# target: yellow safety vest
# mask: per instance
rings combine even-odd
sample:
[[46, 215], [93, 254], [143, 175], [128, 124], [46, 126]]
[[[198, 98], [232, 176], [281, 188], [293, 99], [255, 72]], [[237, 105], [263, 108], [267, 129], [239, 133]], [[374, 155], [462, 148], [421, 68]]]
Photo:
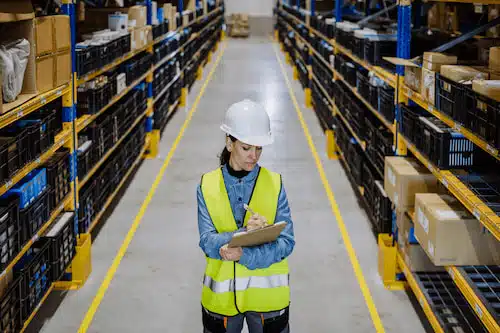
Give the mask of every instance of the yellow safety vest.
[[[265, 312], [281, 310], [287, 307], [290, 302], [288, 263], [286, 259], [267, 268], [251, 270], [236, 262], [213, 259], [207, 257], [207, 262], [203, 284], [202, 295], [202, 304], [208, 311], [227, 316], [233, 316], [248, 311]], [[219, 233], [236, 231], [238, 228], [233, 215], [223, 177], [222, 170], [219, 168], [204, 175], [201, 184], [201, 188], [208, 211], [214, 225]], [[261, 167], [260, 169], [249, 205], [252, 209], [265, 217], [270, 224], [274, 223], [281, 186], [281, 176]], [[250, 215], [247, 211], [243, 224], [246, 225]]]

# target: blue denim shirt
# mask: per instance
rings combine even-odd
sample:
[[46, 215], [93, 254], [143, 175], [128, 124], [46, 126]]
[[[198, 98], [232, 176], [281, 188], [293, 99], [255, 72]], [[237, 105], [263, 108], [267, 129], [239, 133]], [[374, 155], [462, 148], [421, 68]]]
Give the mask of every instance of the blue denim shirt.
[[[295, 245], [293, 226], [291, 215], [285, 190], [282, 184], [279, 196], [275, 222], [286, 221], [287, 225], [276, 241], [258, 246], [250, 247], [244, 247], [239, 263], [249, 269], [266, 268], [273, 264], [281, 261], [290, 255]], [[242, 231], [244, 219], [246, 212], [243, 205], [249, 202], [250, 198], [258, 173], [260, 167], [257, 165], [249, 174], [240, 179], [229, 174], [226, 166], [222, 167], [223, 176], [225, 183], [234, 217], [238, 227], [238, 231]], [[232, 235], [236, 232], [218, 233], [212, 221], [207, 209], [206, 204], [201, 191], [201, 185], [198, 185], [197, 191], [198, 211], [198, 224], [200, 236], [200, 240], [199, 245], [207, 256], [214, 259], [221, 259], [219, 252], [220, 248], [231, 240]]]

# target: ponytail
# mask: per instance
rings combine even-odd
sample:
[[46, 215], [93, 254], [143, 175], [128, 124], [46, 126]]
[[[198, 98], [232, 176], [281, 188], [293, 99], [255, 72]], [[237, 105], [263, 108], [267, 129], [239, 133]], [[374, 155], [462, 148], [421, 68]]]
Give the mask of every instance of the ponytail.
[[[219, 157], [220, 166], [222, 166], [228, 163], [229, 163], [230, 158], [231, 154], [227, 149], [227, 147], [225, 146]], [[237, 139], [230, 135], [228, 135], [232, 142], [235, 142]]]

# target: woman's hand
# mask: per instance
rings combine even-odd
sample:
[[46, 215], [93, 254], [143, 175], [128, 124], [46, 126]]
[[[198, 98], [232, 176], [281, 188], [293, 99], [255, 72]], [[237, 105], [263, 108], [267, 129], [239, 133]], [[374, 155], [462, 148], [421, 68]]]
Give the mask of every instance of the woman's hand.
[[238, 261], [242, 255], [242, 248], [240, 247], [232, 248], [228, 248], [228, 247], [227, 243], [220, 248], [220, 254], [223, 260], [230, 261]]
[[262, 228], [267, 225], [267, 220], [262, 216], [258, 214], [255, 214], [251, 216], [247, 223], [247, 230], [249, 231], [258, 229]]

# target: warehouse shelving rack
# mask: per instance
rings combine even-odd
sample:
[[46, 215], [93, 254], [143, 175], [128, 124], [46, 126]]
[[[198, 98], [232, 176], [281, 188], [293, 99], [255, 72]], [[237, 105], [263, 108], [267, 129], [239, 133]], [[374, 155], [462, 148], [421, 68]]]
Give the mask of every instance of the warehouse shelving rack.
[[[299, 49], [284, 43], [280, 47], [285, 53], [286, 61], [293, 66], [294, 79], [299, 79], [298, 70], [292, 60], [298, 56], [307, 69], [308, 79], [304, 88], [306, 107], [312, 107], [311, 90], [313, 83], [318, 87], [331, 106], [331, 113], [337, 116], [348, 130], [351, 137], [365, 151], [367, 146], [359, 137], [335, 103], [335, 99], [321, 83], [312, 70], [311, 62], [314, 55], [333, 75], [332, 80], [343, 82], [363, 105], [393, 134], [393, 154], [405, 156], [408, 151], [433, 173], [436, 177], [476, 218], [488, 230], [500, 241], [500, 217], [453, 173], [447, 170], [440, 170], [431, 162], [406, 138], [399, 131], [398, 125], [402, 118], [400, 103], [407, 104], [411, 100], [447, 125], [463, 135], [477, 146], [500, 161], [500, 151], [474, 133], [453, 120], [435, 107], [426, 102], [419, 93], [412, 90], [404, 84], [404, 68], [397, 65], [395, 74], [379, 66], [374, 66], [359, 58], [347, 49], [311, 26], [309, 17], [315, 15], [315, 0], [306, 0], [306, 8], [300, 8], [300, 1], [279, 1], [276, 10], [278, 22], [286, 27], [289, 39], [293, 39], [308, 47], [308, 58], [304, 59]], [[491, 297], [484, 297], [467, 273], [465, 267], [448, 266], [439, 276], [454, 282], [446, 287], [447, 296], [454, 304], [447, 304], [457, 311], [446, 314], [433, 305], [432, 298], [421, 279], [420, 272], [412, 272], [406, 264], [397, 243], [391, 234], [379, 234], [378, 238], [379, 248], [379, 268], [385, 284], [388, 289], [396, 290], [409, 287], [416, 296], [429, 323], [436, 332], [451, 332], [448, 320], [455, 315], [467, 317], [470, 322], [462, 324], [465, 331], [487, 332], [500, 332], [500, 323], [495, 312], [499, 305], [500, 295], [500, 288], [494, 288], [492, 281], [499, 283], [500, 274], [495, 268], [496, 276], [490, 267], [485, 266], [488, 273], [481, 274], [482, 270], [477, 270], [475, 278], [487, 284], [486, 292]], [[310, 36], [314, 36], [333, 47], [334, 55], [343, 55], [378, 77], [395, 90], [395, 121], [391, 123], [359, 93], [355, 87], [351, 86], [329, 61], [322, 56], [303, 36], [298, 30], [305, 29]], [[411, 12], [412, 8], [411, 0], [398, 0], [397, 13], [398, 19], [397, 58], [410, 59]], [[339, 158], [346, 169], [349, 180], [362, 200], [365, 190], [353, 181], [349, 164], [345, 156], [337, 144], [337, 136], [334, 130], [334, 125], [330, 124], [331, 128], [326, 129], [328, 156], [333, 159]], [[342, 1], [335, 1], [333, 16], [336, 22], [342, 22]], [[294, 8], [309, 16], [304, 20], [291, 14], [286, 9]], [[474, 3], [469, 0], [434, 0], [431, 2]], [[481, 5], [499, 4], [498, 0], [484, 0]], [[275, 31], [275, 38], [280, 41], [279, 31]]]
[[[32, 96], [28, 99], [0, 116], [0, 129], [10, 125], [57, 99], [61, 99], [62, 113], [56, 116], [62, 118], [63, 127], [61, 131], [55, 135], [54, 144], [37, 158], [20, 169], [0, 187], [0, 195], [4, 194], [32, 171], [46, 163], [61, 147], [69, 150], [70, 193], [52, 210], [48, 219], [22, 248], [0, 274], [0, 283], [13, 271], [15, 266], [31, 248], [34, 243], [45, 234], [63, 212], [74, 212], [74, 233], [76, 237], [76, 255], [65, 273], [65, 280], [52, 282], [31, 314], [21, 322], [21, 332], [25, 331], [52, 290], [56, 289], [60, 290], [77, 289], [83, 285], [91, 272], [91, 233], [102, 219], [119, 192], [123, 189], [132, 174], [145, 158], [153, 158], [157, 156], [160, 134], [160, 130], [153, 128], [154, 103], [158, 102], [175, 81], [182, 80], [182, 94], [169, 108], [169, 117], [181, 105], [186, 105], [186, 97], [189, 89], [184, 81], [186, 66], [157, 96], [153, 96], [153, 72], [163, 64], [183, 53], [187, 45], [195, 40], [205, 31], [215, 26], [215, 31], [197, 51], [187, 64], [200, 57], [203, 49], [207, 49], [212, 40], [214, 44], [197, 70], [197, 78], [201, 78], [202, 67], [208, 63], [220, 40], [224, 38], [223, 24], [224, 6], [222, 1], [216, 3], [215, 9], [209, 10], [202, 0], [195, 0], [195, 9], [204, 9], [202, 15], [196, 17], [186, 25], [182, 25], [175, 30], [157, 38], [143, 48], [129, 52], [111, 63], [93, 72], [78, 78], [76, 71], [76, 15], [75, 8], [77, 0], [62, 0], [62, 15], [69, 16], [71, 32], [71, 50], [72, 76], [70, 82], [44, 93]], [[156, 64], [152, 65], [146, 72], [95, 114], [76, 118], [77, 87], [116, 67], [144, 51], [152, 53], [154, 45], [175, 37], [182, 31], [197, 22], [205, 25], [202, 30], [191, 35], [190, 40]], [[143, 83], [147, 86], [147, 109], [135, 119], [130, 127], [89, 171], [83, 179], [79, 180], [77, 176], [77, 135], [99, 116], [103, 114], [136, 86]], [[106, 200], [101, 211], [94, 218], [87, 233], [79, 234], [78, 214], [79, 206], [79, 191], [118, 148], [132, 130], [145, 123], [146, 136], [144, 145], [119, 183]], [[138, 3], [147, 6], [147, 24], [152, 26], [152, 0], [146, 0]], [[178, 12], [183, 13], [183, 0], [178, 0]]]

